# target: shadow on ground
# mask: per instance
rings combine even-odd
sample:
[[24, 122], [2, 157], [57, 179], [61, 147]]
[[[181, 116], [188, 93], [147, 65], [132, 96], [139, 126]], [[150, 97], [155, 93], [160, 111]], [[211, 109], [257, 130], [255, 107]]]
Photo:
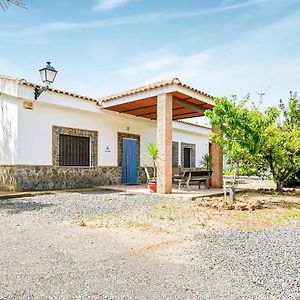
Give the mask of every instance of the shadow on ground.
[[98, 189], [96, 190], [85, 190], [87, 191], [79, 190], [80, 191], [76, 190], [68, 190], [67, 192], [71, 194], [74, 193], [76, 193], [86, 195], [95, 195], [100, 194], [98, 195], [115, 194], [120, 193], [119, 191], [115, 190], [107, 190], [103, 189], [103, 190]]
[[0, 211], [7, 211], [7, 213], [12, 214], [17, 214], [25, 212], [35, 211], [39, 211], [45, 208], [53, 206], [55, 204], [44, 204], [33, 201], [23, 200], [25, 201], [20, 200], [16, 201], [17, 200], [1, 200], [0, 203]]

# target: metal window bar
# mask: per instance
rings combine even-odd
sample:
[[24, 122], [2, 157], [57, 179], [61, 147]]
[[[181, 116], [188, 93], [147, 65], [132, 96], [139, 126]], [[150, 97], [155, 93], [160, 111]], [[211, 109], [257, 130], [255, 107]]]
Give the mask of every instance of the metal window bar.
[[90, 166], [93, 158], [90, 151], [91, 147], [90, 138], [88, 137], [75, 136], [60, 134], [59, 139], [59, 166]]

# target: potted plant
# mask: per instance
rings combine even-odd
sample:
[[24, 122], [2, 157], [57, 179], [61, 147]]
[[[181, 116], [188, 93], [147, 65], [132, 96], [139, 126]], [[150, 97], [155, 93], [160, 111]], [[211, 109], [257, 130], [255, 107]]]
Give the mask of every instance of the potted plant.
[[148, 187], [152, 192], [156, 192], [157, 188], [157, 161], [158, 155], [157, 144], [152, 142], [148, 144], [147, 150], [148, 154], [151, 159], [153, 163], [153, 177], [148, 180]]
[[206, 154], [202, 155], [201, 159], [199, 163], [200, 163], [200, 167], [201, 167], [207, 170], [208, 172], [209, 170], [208, 181], [208, 186], [211, 187], [212, 183], [211, 175], [212, 159], [210, 155], [211, 154]]

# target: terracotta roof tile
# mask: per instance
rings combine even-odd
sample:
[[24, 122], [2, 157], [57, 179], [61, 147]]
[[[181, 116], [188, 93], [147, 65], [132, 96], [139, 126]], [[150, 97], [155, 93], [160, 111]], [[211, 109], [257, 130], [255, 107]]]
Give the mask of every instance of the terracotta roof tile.
[[171, 85], [177, 85], [189, 89], [193, 91], [201, 94], [212, 99], [214, 99], [214, 97], [197, 89], [191, 87], [191, 86], [184, 84], [177, 78], [173, 78], [168, 80], [160, 81], [147, 85], [125, 91], [105, 97], [99, 99], [100, 103], [106, 102], [112, 100], [128, 96], [135, 94], [166, 86]]
[[[184, 87], [193, 91], [201, 94], [214, 100], [214, 97], [210, 95], [183, 83], [177, 78], [172, 79], [160, 81], [147, 85], [136, 88], [115, 94], [105, 97], [97, 99], [90, 97], [74, 93], [53, 88], [48, 88], [49, 91], [65, 95], [71, 96], [76, 98], [85, 100], [92, 101], [100, 105], [101, 103], [112, 100], [127, 96], [138, 93], [170, 85], [176, 85]], [[0, 75], [0, 79], [3, 79], [17, 81], [21, 84], [32, 87], [43, 87], [40, 85], [28, 82], [24, 79], [15, 77]]]
[[211, 127], [206, 125], [198, 124], [186, 121], [179, 120], [175, 121], [181, 123], [194, 126], [207, 129], [211, 129]]
[[[64, 91], [58, 89], [52, 88], [48, 88], [48, 91], [74, 97], [79, 99], [91, 101], [98, 103], [98, 100], [94, 98], [77, 94], [75, 93]], [[14, 77], [8, 76], [0, 75], [0, 79], [4, 79], [9, 80], [16, 81], [23, 85], [33, 87], [33, 88], [38, 87], [43, 87], [40, 85], [28, 82], [25, 79], [21, 78]]]
[[[65, 95], [70, 96], [84, 100], [92, 101], [98, 103], [98, 100], [94, 98], [77, 94], [72, 92], [64, 91], [58, 89], [52, 88], [49, 87], [48, 90], [49, 91], [56, 93], [62, 94]], [[29, 86], [36, 88], [34, 87], [42, 87], [41, 85], [35, 84], [26, 81], [21, 83], [24, 85]]]

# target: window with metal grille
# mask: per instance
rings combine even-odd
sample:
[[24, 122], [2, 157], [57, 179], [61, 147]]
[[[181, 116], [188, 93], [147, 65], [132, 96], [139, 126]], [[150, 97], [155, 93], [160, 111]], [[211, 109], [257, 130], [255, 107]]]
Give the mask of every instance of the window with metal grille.
[[90, 158], [91, 160], [90, 151], [90, 138], [88, 137], [75, 136], [60, 134], [59, 137], [59, 166], [90, 166]]

